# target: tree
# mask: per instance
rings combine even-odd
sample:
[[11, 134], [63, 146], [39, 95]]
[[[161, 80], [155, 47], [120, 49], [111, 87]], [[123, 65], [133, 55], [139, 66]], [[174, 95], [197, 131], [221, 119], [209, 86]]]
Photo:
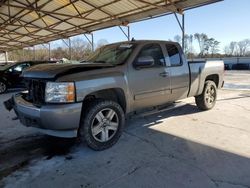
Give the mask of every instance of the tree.
[[91, 53], [91, 45], [87, 42], [83, 40], [80, 38], [74, 38], [71, 43], [71, 59], [76, 60], [83, 60], [87, 58]]
[[[213, 38], [209, 38], [206, 34], [202, 33], [195, 33], [193, 36], [192, 34], [188, 35], [186, 34], [184, 37], [184, 45], [185, 45], [183, 49], [184, 53], [186, 54], [188, 58], [193, 58], [194, 56], [194, 50], [193, 45], [194, 39], [196, 40], [199, 46], [200, 50], [199, 56], [202, 57], [203, 57], [207, 56], [211, 54], [212, 57], [219, 52], [219, 46], [220, 42]], [[178, 35], [177, 34], [174, 38], [175, 41], [181, 43], [181, 37]]]
[[236, 44], [238, 44], [239, 54], [241, 56], [245, 56], [250, 45], [250, 40], [249, 39], [245, 39], [245, 40], [240, 41]]
[[197, 40], [200, 50], [199, 56], [202, 57], [208, 56], [210, 53], [213, 58], [215, 54], [219, 52], [219, 46], [220, 42], [213, 38], [209, 38], [206, 34], [202, 33], [201, 34], [199, 33], [195, 33], [194, 36], [195, 39]]
[[226, 45], [223, 50], [226, 57], [227, 56], [232, 56], [230, 54], [230, 50], [229, 45]]
[[194, 37], [191, 33], [191, 35], [189, 35], [189, 41], [188, 39], [189, 45], [188, 43], [189, 49], [189, 53], [193, 54], [192, 53], [194, 52], [193, 45], [193, 41]]
[[209, 43], [207, 35], [203, 33], [199, 34], [200, 33], [196, 33], [195, 32], [194, 37], [198, 42], [200, 50], [200, 54], [199, 54], [201, 57], [204, 56], [205, 52], [209, 50], [209, 45], [208, 45]]
[[213, 58], [214, 54], [218, 53], [219, 51], [219, 46], [220, 42], [219, 42], [213, 38], [212, 37], [209, 41], [210, 45], [209, 43], [210, 47], [210, 51]]
[[236, 53], [237, 49], [237, 42], [232, 41], [229, 45], [229, 54], [232, 56]]
[[228, 56], [235, 56], [239, 55], [238, 44], [237, 42], [233, 41], [228, 44], [230, 45], [226, 45], [224, 48], [224, 53]]
[[[183, 50], [186, 55], [191, 54], [189, 53], [193, 53], [193, 35], [187, 35], [187, 33], [184, 37], [184, 48]], [[178, 42], [181, 46], [182, 44], [182, 39], [180, 35], [176, 35], [174, 38], [174, 41]]]
[[188, 54], [189, 52], [189, 35], [185, 34], [187, 35], [184, 35], [184, 46], [183, 50], [185, 54]]
[[224, 51], [226, 55], [231, 56], [248, 56], [250, 54], [249, 50], [250, 46], [250, 39], [246, 39], [242, 40], [238, 42], [234, 41], [230, 42], [230, 44], [226, 46], [225, 45]]
[[23, 49], [10, 51], [8, 54], [8, 57], [10, 61], [19, 61], [34, 60], [35, 58], [34, 50], [31, 48], [25, 48]]

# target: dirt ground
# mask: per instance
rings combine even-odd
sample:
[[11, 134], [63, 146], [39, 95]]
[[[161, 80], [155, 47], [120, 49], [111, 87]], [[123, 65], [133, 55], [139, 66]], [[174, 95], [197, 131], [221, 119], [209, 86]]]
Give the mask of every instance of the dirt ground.
[[183, 100], [184, 105], [176, 109], [144, 117], [127, 120], [125, 131], [118, 143], [113, 147], [107, 150], [99, 152], [93, 151], [84, 144], [71, 139], [58, 139], [43, 135], [30, 128], [22, 126], [18, 120], [11, 120], [14, 115], [3, 109], [2, 102], [10, 97], [14, 92], [5, 94], [0, 96], [0, 187], [81, 187], [161, 187], [196, 187], [243, 188], [250, 187], [250, 87], [250, 72], [231, 71], [226, 73], [226, 84], [224, 89], [219, 91], [218, 100], [214, 109], [203, 112], [198, 110], [194, 103], [193, 98]]

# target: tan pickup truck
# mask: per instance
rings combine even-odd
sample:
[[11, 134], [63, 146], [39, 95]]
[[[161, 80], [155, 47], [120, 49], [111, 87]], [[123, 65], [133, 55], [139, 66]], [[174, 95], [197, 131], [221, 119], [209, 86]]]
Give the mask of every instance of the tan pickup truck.
[[38, 65], [30, 68], [23, 73], [23, 76], [26, 81], [27, 92], [16, 94], [9, 100], [4, 103], [8, 110], [14, 109], [22, 124], [36, 128], [46, 134], [61, 137], [79, 137], [86, 141], [89, 147], [96, 150], [102, 150], [110, 147], [117, 142], [122, 133], [125, 122], [126, 115], [134, 113], [141, 110], [166, 104], [189, 97], [195, 97], [197, 106], [202, 110], [212, 109], [216, 102], [217, 94], [217, 90], [223, 86], [224, 63], [221, 61], [187, 61], [179, 44], [165, 41], [155, 41], [144, 40], [138, 41], [121, 42], [107, 45], [99, 49], [86, 61], [76, 64], [57, 64]]

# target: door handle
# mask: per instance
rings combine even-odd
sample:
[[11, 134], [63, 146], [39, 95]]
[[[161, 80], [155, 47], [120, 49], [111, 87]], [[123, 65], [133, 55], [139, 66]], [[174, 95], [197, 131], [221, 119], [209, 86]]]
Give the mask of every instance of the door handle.
[[167, 72], [163, 72], [159, 74], [161, 77], [165, 77], [169, 76], [169, 73]]

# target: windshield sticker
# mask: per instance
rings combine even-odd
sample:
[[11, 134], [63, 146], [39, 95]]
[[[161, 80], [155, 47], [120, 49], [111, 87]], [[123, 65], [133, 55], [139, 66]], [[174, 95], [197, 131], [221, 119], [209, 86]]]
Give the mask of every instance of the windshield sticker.
[[118, 47], [123, 48], [130, 48], [134, 45], [132, 44], [122, 44]]

